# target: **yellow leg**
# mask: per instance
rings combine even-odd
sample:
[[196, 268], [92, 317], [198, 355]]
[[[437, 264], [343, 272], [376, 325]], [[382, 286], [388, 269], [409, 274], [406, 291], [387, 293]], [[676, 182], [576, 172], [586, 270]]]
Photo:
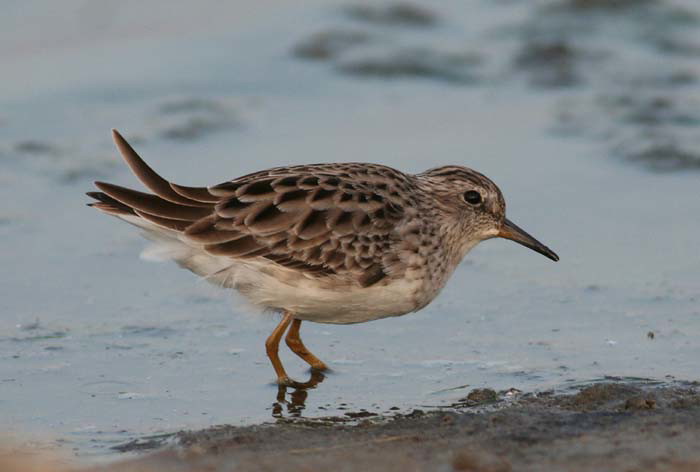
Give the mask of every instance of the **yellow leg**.
[[284, 312], [284, 316], [278, 325], [267, 339], [265, 343], [267, 354], [272, 364], [278, 379], [278, 384], [282, 385], [286, 385], [291, 382], [278, 356], [278, 348], [281, 339], [293, 319], [291, 314], [287, 312]]
[[313, 355], [304, 345], [299, 335], [301, 320], [297, 319], [293, 319], [285, 340], [289, 348], [311, 366], [312, 369], [319, 371], [327, 370], [326, 364]]

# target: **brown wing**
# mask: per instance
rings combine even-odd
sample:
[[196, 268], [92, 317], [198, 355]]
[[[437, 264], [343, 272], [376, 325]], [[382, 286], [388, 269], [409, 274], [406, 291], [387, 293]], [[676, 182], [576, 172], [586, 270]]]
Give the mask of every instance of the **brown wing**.
[[394, 229], [404, 216], [400, 198], [408, 189], [409, 181], [407, 176], [387, 167], [368, 164], [325, 164], [277, 168], [252, 174], [208, 188], [183, 187], [169, 182], [158, 175], [143, 161], [115, 130], [114, 138], [128, 165], [146, 186], [157, 195], [152, 195], [101, 182], [95, 183], [104, 194], [90, 193], [101, 202], [94, 205], [106, 212], [116, 213], [129, 211], [155, 224], [181, 233], [185, 240], [198, 245], [211, 254], [236, 258], [262, 257], [283, 266], [320, 277], [334, 275], [349, 277], [363, 286], [369, 286], [381, 280], [395, 257], [390, 249], [397, 235]]

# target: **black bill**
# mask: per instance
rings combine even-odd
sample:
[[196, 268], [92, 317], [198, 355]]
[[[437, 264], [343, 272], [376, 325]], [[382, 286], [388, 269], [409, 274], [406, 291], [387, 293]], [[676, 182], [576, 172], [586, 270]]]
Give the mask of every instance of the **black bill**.
[[506, 218], [498, 236], [499, 237], [512, 240], [545, 256], [554, 261], [559, 261], [559, 256], [546, 246], [541, 243], [533, 237], [513, 223]]

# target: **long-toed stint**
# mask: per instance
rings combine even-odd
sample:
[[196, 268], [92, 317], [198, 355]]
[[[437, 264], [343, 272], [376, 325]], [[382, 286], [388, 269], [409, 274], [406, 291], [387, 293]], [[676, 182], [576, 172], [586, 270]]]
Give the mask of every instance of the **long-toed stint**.
[[342, 324], [357, 323], [414, 312], [428, 305], [438, 294], [466, 253], [481, 241], [496, 237], [513, 240], [556, 261], [560, 259], [554, 252], [505, 218], [505, 201], [499, 188], [484, 175], [463, 166], [443, 166], [413, 176], [383, 165], [364, 163], [335, 163], [278, 167], [253, 173], [210, 187], [187, 187], [168, 182], [149, 167], [115, 129], [112, 137], [127, 164], [153, 195], [103, 182], [94, 182], [101, 191], [87, 194], [98, 201], [89, 205], [138, 226], [177, 263], [216, 285], [236, 289], [257, 307], [282, 312], [282, 320], [266, 341], [266, 350], [281, 385], [293, 384], [278, 357], [278, 346], [283, 335], [289, 348], [317, 371], [328, 367], [307, 349], [300, 338], [301, 321]]

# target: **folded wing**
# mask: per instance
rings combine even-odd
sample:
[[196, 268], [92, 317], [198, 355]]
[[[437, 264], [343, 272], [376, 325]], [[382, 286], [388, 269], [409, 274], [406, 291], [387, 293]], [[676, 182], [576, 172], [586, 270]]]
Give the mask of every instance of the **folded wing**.
[[324, 164], [276, 168], [252, 174], [208, 188], [180, 186], [165, 180], [146, 164], [115, 129], [113, 136], [119, 150], [132, 171], [153, 194], [142, 192], [103, 182], [94, 183], [101, 191], [87, 194], [98, 201], [89, 205], [107, 213], [128, 218], [137, 217], [177, 234], [179, 239], [212, 255], [235, 259], [260, 258], [313, 277], [340, 277], [349, 278], [362, 286], [372, 285], [383, 279], [395, 256], [391, 252], [392, 242], [396, 237], [396, 227], [404, 216], [403, 208], [392, 195], [397, 193], [387, 182], [404, 183], [406, 177], [389, 168], [364, 164]]

